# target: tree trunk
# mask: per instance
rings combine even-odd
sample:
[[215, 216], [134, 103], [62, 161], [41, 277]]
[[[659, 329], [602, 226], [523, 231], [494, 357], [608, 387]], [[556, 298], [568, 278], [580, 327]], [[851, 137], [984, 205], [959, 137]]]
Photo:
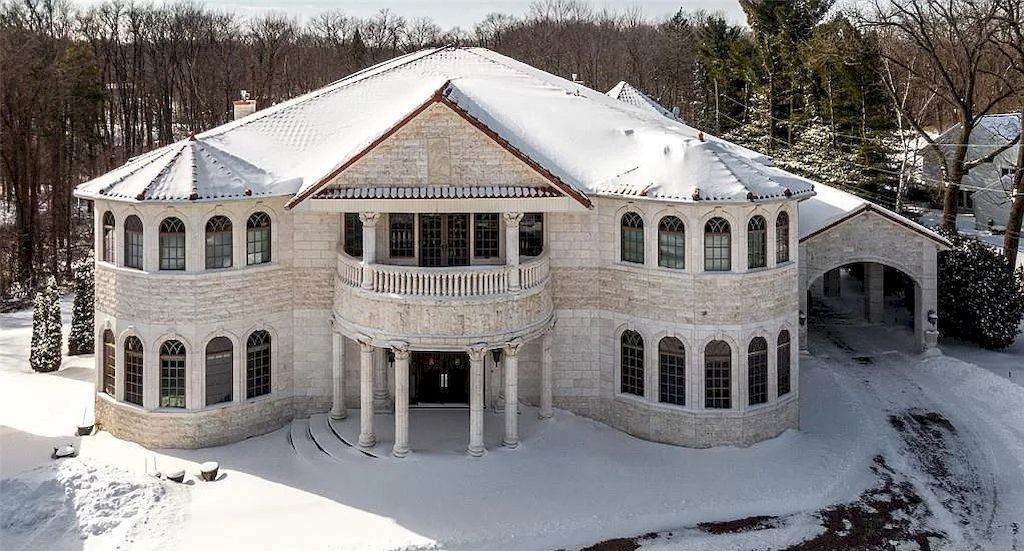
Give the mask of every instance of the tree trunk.
[[[1004, 253], [1011, 267], [1016, 266], [1022, 222], [1024, 218], [1024, 143], [1018, 143], [1017, 148], [1018, 154], [1014, 173], [1012, 191], [1012, 204], [1010, 209], [1004, 237]], [[1021, 115], [1024, 122], [1024, 110]]]

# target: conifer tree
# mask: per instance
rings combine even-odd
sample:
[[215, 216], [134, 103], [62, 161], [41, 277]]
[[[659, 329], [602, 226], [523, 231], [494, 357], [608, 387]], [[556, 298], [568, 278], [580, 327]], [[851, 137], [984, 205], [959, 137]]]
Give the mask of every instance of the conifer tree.
[[30, 365], [33, 370], [39, 372], [50, 372], [55, 371], [60, 367], [62, 346], [60, 300], [55, 279], [50, 276], [44, 289], [38, 292], [35, 298], [33, 316], [33, 328], [30, 355]]
[[75, 285], [75, 295], [72, 314], [72, 325], [69, 337], [68, 348], [68, 355], [90, 354], [94, 352], [94, 263], [92, 253], [76, 262], [74, 267]]

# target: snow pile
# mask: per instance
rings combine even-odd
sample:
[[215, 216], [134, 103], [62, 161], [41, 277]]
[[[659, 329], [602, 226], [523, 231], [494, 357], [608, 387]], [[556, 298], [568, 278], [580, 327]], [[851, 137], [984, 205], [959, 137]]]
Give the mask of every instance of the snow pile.
[[141, 536], [152, 540], [162, 539], [159, 528], [169, 526], [178, 514], [186, 490], [142, 474], [133, 473], [83, 459], [71, 459], [44, 465], [16, 477], [0, 480], [0, 537], [4, 549], [48, 549], [81, 548], [81, 540], [88, 540], [103, 548], [112, 548], [129, 544], [135, 549], [147, 547], [136, 540]]

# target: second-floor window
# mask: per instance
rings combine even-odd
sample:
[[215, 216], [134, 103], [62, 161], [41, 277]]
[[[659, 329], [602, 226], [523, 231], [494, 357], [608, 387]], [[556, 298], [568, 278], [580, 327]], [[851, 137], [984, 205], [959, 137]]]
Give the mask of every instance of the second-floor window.
[[499, 256], [499, 225], [497, 213], [479, 213], [474, 215], [474, 258], [495, 258]]

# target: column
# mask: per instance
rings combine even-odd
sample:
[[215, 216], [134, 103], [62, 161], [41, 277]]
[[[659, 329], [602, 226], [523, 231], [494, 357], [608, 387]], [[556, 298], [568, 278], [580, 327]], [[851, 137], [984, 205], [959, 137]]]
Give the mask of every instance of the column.
[[344, 338], [340, 331], [335, 328], [332, 332], [332, 368], [333, 396], [332, 407], [330, 413], [331, 418], [337, 420], [343, 419], [347, 417], [347, 412], [345, 404], [344, 387]]
[[372, 289], [374, 286], [372, 265], [376, 262], [376, 225], [380, 217], [380, 213], [374, 212], [361, 212], [359, 216], [362, 223], [363, 254], [362, 287], [365, 289]]
[[506, 264], [509, 268], [509, 291], [517, 291], [520, 289], [519, 258], [519, 225], [523, 217], [523, 213], [519, 212], [505, 212], [503, 215], [506, 226], [506, 237], [505, 241], [506, 249]]
[[884, 305], [884, 265], [872, 262], [865, 263], [864, 280], [864, 310], [866, 320], [872, 323], [879, 323], [883, 321]]
[[406, 457], [410, 451], [408, 441], [409, 419], [409, 364], [411, 354], [406, 344], [393, 347], [395, 362], [395, 434], [393, 450], [393, 455], [398, 458]]
[[484, 387], [483, 383], [484, 375], [484, 360], [487, 350], [483, 345], [476, 345], [467, 350], [470, 360], [470, 430], [469, 443], [467, 451], [470, 456], [481, 457], [485, 452], [483, 436], [484, 431], [483, 402]]
[[378, 349], [374, 355], [374, 376], [373, 399], [373, 405], [376, 412], [386, 413], [392, 411], [392, 404], [390, 400], [387, 373], [387, 362], [388, 358], [386, 349]]
[[368, 343], [360, 341], [361, 364], [360, 369], [360, 433], [358, 441], [358, 445], [363, 448], [372, 448], [376, 443], [373, 425], [374, 421], [373, 396], [373, 365], [374, 347]]
[[553, 327], [545, 332], [542, 338], [541, 384], [540, 395], [540, 405], [538, 415], [540, 419], [547, 419], [553, 417], [552, 394], [553, 379], [552, 370], [552, 353]]
[[506, 344], [503, 355], [505, 363], [505, 434], [502, 445], [514, 450], [519, 445], [518, 430], [518, 353], [521, 347], [520, 341]]

